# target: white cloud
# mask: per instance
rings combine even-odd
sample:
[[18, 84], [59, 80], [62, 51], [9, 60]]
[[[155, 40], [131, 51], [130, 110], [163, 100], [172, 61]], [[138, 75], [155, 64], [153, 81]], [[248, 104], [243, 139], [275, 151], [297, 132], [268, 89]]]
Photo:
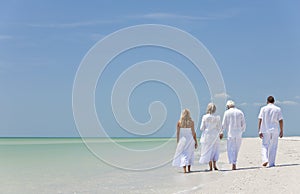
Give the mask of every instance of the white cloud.
[[6, 35], [1, 35], [0, 33], [0, 40], [8, 40], [14, 38], [12, 36]]
[[295, 96], [295, 99], [300, 99], [300, 96]]
[[204, 16], [198, 16], [184, 15], [168, 13], [161, 12], [158, 12], [154, 13], [147, 13], [149, 14], [136, 15], [127, 17], [127, 18], [132, 19], [159, 19], [178, 20], [188, 20], [192, 21], [209, 20], [216, 20], [230, 18], [235, 16], [236, 14], [237, 16], [237, 12], [229, 12], [225, 14], [208, 14]]
[[136, 15], [126, 16], [119, 17], [119, 19], [103, 20], [102, 20], [81, 21], [62, 23], [31, 23], [26, 25], [31, 27], [46, 28], [75, 28], [89, 26], [93, 26], [103, 24], [109, 24], [127, 21], [129, 19], [158, 19], [179, 20], [188, 20], [192, 21], [209, 20], [216, 20], [229, 18], [233, 17], [238, 14], [235, 12], [229, 12], [222, 15], [223, 14], [209, 14], [205, 16], [196, 16], [184, 15], [168, 13], [158, 12], [156, 13], [152, 13]]
[[277, 100], [275, 103], [279, 105], [299, 105], [299, 103], [297, 102], [288, 100], [282, 101]]
[[140, 18], [151, 19], [177, 19], [194, 20], [204, 20], [213, 19], [210, 17], [197, 17], [185, 15], [181, 15], [166, 13], [149, 13], [151, 14], [147, 14], [138, 16], [136, 16]]
[[254, 102], [253, 105], [256, 106], [261, 106], [266, 105], [266, 103]]
[[[287, 106], [292, 105], [300, 105], [300, 103], [293, 101], [287, 100], [281, 101], [277, 100], [276, 99], [275, 104], [280, 105], [289, 105]], [[266, 103], [253, 103], [254, 106], [262, 106], [266, 105]]]
[[230, 98], [230, 95], [226, 93], [217, 93], [219, 94], [215, 94], [214, 97], [217, 98]]
[[247, 106], [249, 104], [245, 102], [242, 103], [237, 106]]
[[26, 24], [31, 27], [48, 28], [73, 28], [89, 26], [93, 26], [101, 24], [108, 24], [118, 22], [118, 20], [98, 20], [96, 21], [85, 21], [79, 22], [61, 23], [47, 23], [37, 24], [39, 23], [31, 24]]

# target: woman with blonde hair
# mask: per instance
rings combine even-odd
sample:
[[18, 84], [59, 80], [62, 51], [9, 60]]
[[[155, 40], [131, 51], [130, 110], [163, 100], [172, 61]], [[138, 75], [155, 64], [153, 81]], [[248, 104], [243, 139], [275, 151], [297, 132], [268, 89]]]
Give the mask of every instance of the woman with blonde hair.
[[214, 170], [218, 170], [216, 163], [219, 157], [219, 142], [221, 138], [222, 140], [223, 134], [221, 124], [221, 120], [220, 116], [216, 115], [215, 116], [216, 107], [213, 103], [209, 103], [207, 107], [207, 111], [205, 115], [202, 118], [200, 129], [202, 133], [200, 141], [201, 145], [201, 152], [200, 161], [199, 159], [200, 164], [209, 164], [210, 172], [214, 167]]
[[[192, 167], [190, 166], [194, 164], [194, 149], [196, 149], [198, 145], [197, 143], [195, 130], [194, 129], [194, 122], [190, 116], [190, 112], [187, 108], [182, 111], [181, 117], [177, 124], [177, 146], [174, 158], [172, 165], [175, 166], [179, 167], [183, 167], [184, 173], [190, 172], [191, 168]], [[185, 169], [187, 165], [188, 169]]]

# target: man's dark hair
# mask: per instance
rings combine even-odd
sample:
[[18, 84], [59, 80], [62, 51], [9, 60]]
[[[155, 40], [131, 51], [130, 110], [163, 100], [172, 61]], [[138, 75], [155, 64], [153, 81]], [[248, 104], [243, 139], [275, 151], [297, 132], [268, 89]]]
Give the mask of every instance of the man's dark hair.
[[267, 102], [270, 103], [274, 103], [275, 101], [274, 97], [273, 96], [269, 96], [267, 99]]

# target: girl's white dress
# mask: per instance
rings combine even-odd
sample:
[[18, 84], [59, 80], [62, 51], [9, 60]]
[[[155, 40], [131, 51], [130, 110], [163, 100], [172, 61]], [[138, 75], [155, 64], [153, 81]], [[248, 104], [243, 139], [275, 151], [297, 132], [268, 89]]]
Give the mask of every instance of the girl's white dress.
[[211, 161], [217, 161], [219, 157], [219, 144], [220, 138], [219, 140], [219, 135], [221, 131], [221, 121], [220, 116], [218, 116], [211, 114], [207, 114], [202, 117], [202, 120], [200, 129], [202, 133], [200, 141], [201, 145], [201, 154], [199, 162], [201, 164], [206, 164], [210, 162]]
[[194, 163], [194, 155], [195, 141], [194, 141], [191, 128], [180, 128], [180, 133], [179, 142], [178, 142], [174, 157], [172, 165], [177, 167], [181, 167], [191, 165], [195, 164]]

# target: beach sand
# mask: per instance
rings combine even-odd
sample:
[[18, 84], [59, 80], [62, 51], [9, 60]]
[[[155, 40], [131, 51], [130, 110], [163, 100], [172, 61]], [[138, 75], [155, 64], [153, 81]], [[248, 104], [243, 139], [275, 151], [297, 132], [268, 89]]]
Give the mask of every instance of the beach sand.
[[108, 193], [110, 192], [133, 193], [221, 193], [257, 193], [299, 193], [300, 173], [300, 137], [285, 137], [279, 140], [279, 145], [277, 153], [276, 166], [271, 168], [262, 167], [261, 162], [261, 140], [258, 138], [243, 138], [243, 140], [237, 163], [238, 170], [234, 171], [231, 170], [231, 165], [227, 163], [226, 141], [222, 141], [222, 147], [223, 149], [218, 162], [219, 171], [210, 172], [206, 170], [208, 166], [198, 164], [199, 157], [199, 149], [195, 154], [195, 164], [192, 168], [192, 172], [188, 174], [182, 173], [182, 169], [173, 169], [170, 165], [163, 168], [145, 172], [133, 172], [121, 173], [127, 181], [131, 187], [119, 185], [117, 181], [120, 177], [116, 178], [116, 182], [111, 179], [117, 186], [112, 190], [102, 190]]
[[[238, 170], [232, 171], [231, 166], [228, 162], [226, 152], [226, 140], [221, 140], [221, 153], [218, 163], [219, 171], [207, 172], [208, 165], [199, 165], [200, 149], [195, 151], [195, 164], [192, 168], [192, 172], [187, 174], [183, 173], [182, 169], [172, 167], [170, 163], [162, 167], [146, 171], [128, 171], [115, 168], [116, 167], [106, 165], [88, 151], [83, 144], [65, 145], [64, 149], [56, 145], [39, 145], [39, 151], [32, 151], [32, 148], [28, 149], [24, 145], [22, 151], [16, 152], [14, 146], [1, 148], [1, 171], [0, 180], [1, 182], [0, 193], [77, 193], [192, 193], [263, 193], [299, 193], [300, 173], [300, 137], [283, 137], [279, 142], [275, 167], [267, 168], [261, 166], [261, 140], [258, 138], [244, 138], [240, 150], [237, 164]], [[122, 162], [122, 156], [118, 158]], [[173, 153], [176, 150], [169, 150]]]
[[[276, 166], [271, 168], [266, 168], [261, 166], [261, 159], [260, 155], [261, 149], [261, 140], [258, 138], [244, 138], [239, 154], [237, 166], [238, 166], [238, 170], [234, 171], [230, 170], [232, 165], [222, 163], [219, 165], [220, 169], [220, 172], [212, 172], [216, 176], [220, 176], [214, 181], [204, 181], [201, 189], [194, 193], [277, 193], [299, 193], [300, 173], [300, 137], [289, 137], [287, 138], [279, 139], [279, 142], [276, 161]], [[219, 161], [226, 161], [227, 157], [226, 153], [221, 153]]]

